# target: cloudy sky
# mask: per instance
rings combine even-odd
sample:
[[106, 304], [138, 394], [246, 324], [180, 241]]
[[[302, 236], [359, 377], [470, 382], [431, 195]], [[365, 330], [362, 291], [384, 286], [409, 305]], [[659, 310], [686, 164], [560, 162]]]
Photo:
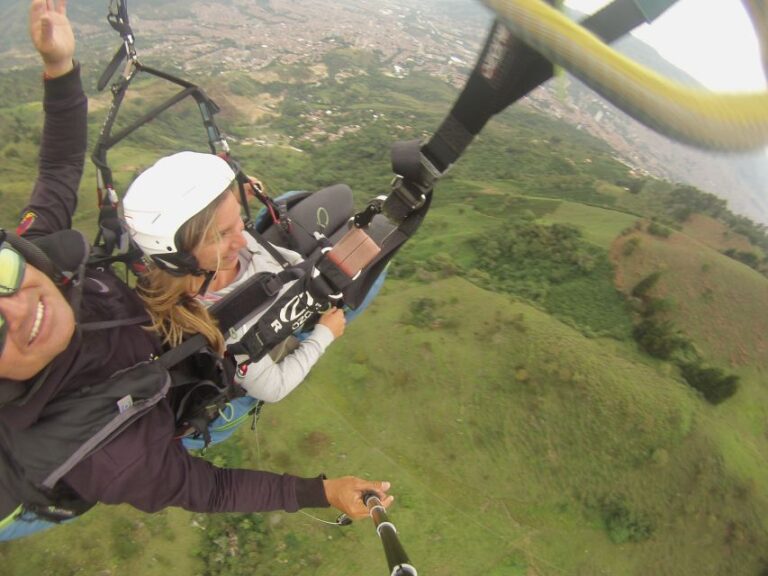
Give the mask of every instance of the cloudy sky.
[[[761, 68], [757, 39], [746, 12], [740, 0], [680, 0], [652, 24], [639, 27], [633, 34], [652, 46], [666, 59], [688, 73], [710, 89], [721, 91], [755, 91], [765, 88], [765, 79]], [[591, 13], [606, 4], [607, 0], [566, 0], [566, 5], [585, 13]]]

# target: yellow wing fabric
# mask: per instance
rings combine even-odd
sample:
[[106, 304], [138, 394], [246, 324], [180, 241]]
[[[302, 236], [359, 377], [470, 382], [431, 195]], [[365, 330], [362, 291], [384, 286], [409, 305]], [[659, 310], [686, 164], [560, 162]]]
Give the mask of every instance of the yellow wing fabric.
[[[673, 139], [700, 148], [724, 151], [745, 151], [768, 146], [768, 91], [749, 93], [717, 93], [702, 89], [694, 89], [669, 80], [615, 51], [595, 36], [542, 0], [483, 0], [517, 36], [554, 63], [568, 70], [609, 101], [652, 129]], [[768, 78], [768, 4], [762, 0], [743, 0], [761, 43], [764, 69]]]

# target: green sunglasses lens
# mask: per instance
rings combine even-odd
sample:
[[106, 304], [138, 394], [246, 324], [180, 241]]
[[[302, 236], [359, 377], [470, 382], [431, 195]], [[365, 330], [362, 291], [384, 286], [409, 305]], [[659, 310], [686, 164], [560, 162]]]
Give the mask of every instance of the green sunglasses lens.
[[0, 250], [0, 296], [6, 296], [14, 294], [19, 288], [23, 279], [24, 267], [24, 260], [22, 256], [14, 250], [8, 247], [2, 247]]

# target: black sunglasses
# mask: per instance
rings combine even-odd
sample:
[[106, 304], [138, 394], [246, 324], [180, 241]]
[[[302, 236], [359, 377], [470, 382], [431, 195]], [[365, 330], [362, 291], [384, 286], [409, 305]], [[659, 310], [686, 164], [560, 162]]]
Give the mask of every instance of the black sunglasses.
[[[0, 230], [0, 297], [12, 296], [17, 293], [22, 283], [24, 275], [26, 263], [24, 257], [10, 246], [5, 240], [5, 232]], [[2, 354], [7, 336], [8, 328], [8, 323], [4, 315], [0, 311], [0, 354]]]

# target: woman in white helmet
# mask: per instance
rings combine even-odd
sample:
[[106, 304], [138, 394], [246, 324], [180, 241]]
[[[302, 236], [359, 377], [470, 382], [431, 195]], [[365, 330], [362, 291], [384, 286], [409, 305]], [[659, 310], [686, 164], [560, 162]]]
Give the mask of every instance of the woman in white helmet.
[[[153, 319], [154, 327], [163, 337], [168, 346], [177, 346], [187, 334], [200, 333], [207, 338], [212, 348], [222, 353], [225, 346], [224, 340], [207, 308], [254, 274], [266, 272], [279, 273], [283, 268], [273, 256], [244, 231], [235, 173], [225, 160], [210, 153], [181, 152], [163, 158], [139, 175], [129, 188], [123, 201], [124, 218], [132, 237], [150, 262], [149, 270], [141, 282], [140, 292]], [[236, 382], [244, 387], [249, 397], [234, 402], [233, 414], [221, 415], [226, 420], [242, 419], [258, 401], [277, 402], [299, 385], [333, 340], [343, 333], [345, 325], [344, 312], [335, 308], [322, 315], [308, 337], [300, 342], [292, 339], [255, 363], [242, 365], [236, 376]], [[236, 428], [228, 423], [220, 427], [226, 430], [216, 434], [217, 422], [211, 425], [214, 441], [220, 441]], [[274, 248], [293, 265], [303, 260], [298, 253], [278, 247]], [[237, 341], [256, 320], [258, 315], [238, 330], [227, 342]], [[188, 447], [202, 447], [202, 441], [184, 439]]]

